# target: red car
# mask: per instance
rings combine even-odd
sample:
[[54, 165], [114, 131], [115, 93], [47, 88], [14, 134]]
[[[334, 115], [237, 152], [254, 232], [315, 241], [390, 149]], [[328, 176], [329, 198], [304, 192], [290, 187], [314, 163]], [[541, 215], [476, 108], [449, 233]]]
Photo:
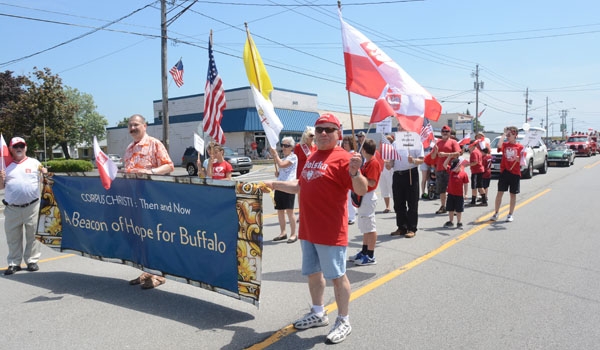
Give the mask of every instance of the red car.
[[581, 134], [574, 134], [569, 137], [566, 143], [566, 146], [574, 151], [578, 155], [584, 155], [589, 157], [596, 154], [597, 148], [596, 144], [589, 135]]

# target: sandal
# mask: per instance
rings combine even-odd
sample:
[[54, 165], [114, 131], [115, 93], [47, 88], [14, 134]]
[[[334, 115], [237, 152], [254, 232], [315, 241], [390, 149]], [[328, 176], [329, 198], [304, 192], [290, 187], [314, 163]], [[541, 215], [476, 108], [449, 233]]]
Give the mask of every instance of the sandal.
[[151, 289], [159, 286], [165, 283], [166, 281], [167, 280], [163, 277], [157, 276], [153, 276], [151, 277], [146, 279], [142, 285], [141, 286], [142, 289]]
[[390, 213], [390, 209], [386, 209], [382, 212], [385, 213]]
[[129, 284], [132, 285], [138, 285], [144, 283], [147, 279], [152, 277], [152, 275], [148, 273], [144, 272], [142, 274], [135, 279], [129, 281]]

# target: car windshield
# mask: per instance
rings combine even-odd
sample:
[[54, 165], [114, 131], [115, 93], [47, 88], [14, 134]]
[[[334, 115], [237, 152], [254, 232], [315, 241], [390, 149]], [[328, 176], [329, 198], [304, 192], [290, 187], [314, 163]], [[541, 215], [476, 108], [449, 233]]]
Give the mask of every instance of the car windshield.
[[109, 158], [112, 160], [119, 160], [122, 158], [118, 155], [112, 154], [109, 154]]
[[224, 156], [233, 156], [235, 155], [233, 151], [229, 148], [224, 147]]
[[550, 146], [550, 150], [556, 151], [560, 151], [568, 149], [565, 145], [561, 144], [555, 144], [557, 145], [552, 145]]
[[587, 137], [569, 137], [569, 138], [567, 142], [585, 142], [587, 141]]

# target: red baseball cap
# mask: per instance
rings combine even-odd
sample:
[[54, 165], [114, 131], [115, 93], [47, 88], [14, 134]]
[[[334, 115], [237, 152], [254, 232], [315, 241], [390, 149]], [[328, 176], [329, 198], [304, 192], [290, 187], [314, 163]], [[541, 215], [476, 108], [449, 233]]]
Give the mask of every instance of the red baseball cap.
[[451, 131], [451, 129], [448, 125], [444, 125], [441, 130], [444, 131]]
[[11, 147], [17, 144], [24, 144], [25, 146], [27, 145], [24, 139], [20, 137], [13, 137], [10, 142], [9, 146]]
[[338, 128], [341, 128], [341, 125], [337, 117], [336, 117], [332, 114], [328, 113], [324, 113], [326, 114], [322, 114], [317, 120], [316, 119], [315, 126], [322, 124], [329, 123], [335, 124]]

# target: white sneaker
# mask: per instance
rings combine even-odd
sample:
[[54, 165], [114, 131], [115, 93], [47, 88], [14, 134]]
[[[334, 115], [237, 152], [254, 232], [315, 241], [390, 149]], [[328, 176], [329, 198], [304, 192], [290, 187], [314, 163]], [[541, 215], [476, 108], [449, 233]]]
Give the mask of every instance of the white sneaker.
[[497, 221], [498, 219], [498, 213], [496, 213], [489, 219], [492, 221]]
[[315, 327], [319, 327], [326, 326], [330, 323], [328, 317], [326, 313], [322, 316], [319, 317], [311, 307], [311, 311], [303, 316], [303, 317], [299, 319], [294, 322], [294, 328], [301, 330], [310, 328]]
[[347, 336], [352, 332], [352, 328], [349, 322], [338, 316], [333, 327], [332, 328], [326, 338], [330, 343], [336, 344], [341, 342], [345, 340]]
[[513, 215], [509, 214], [507, 217], [506, 221], [508, 222], [512, 222], [514, 220]]

